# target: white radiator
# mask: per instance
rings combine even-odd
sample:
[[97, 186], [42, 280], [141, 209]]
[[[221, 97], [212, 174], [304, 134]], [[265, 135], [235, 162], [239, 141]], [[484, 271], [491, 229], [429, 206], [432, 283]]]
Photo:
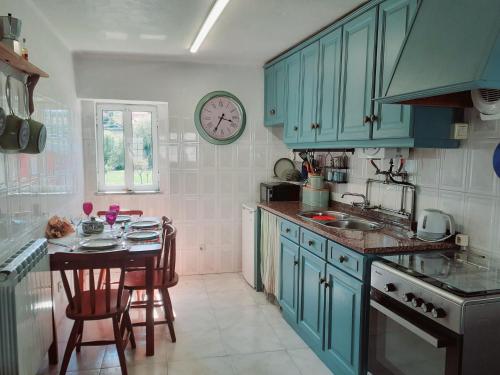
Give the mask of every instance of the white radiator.
[[15, 253], [2, 264], [0, 264], [0, 375], [32, 375], [36, 373], [52, 341], [52, 309], [51, 282], [49, 260], [47, 253], [47, 242], [44, 238], [31, 242]]

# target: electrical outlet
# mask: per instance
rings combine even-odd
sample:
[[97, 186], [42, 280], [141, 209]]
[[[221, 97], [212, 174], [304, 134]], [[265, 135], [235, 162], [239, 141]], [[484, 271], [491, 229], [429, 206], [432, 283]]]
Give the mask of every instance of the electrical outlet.
[[204, 244], [200, 244], [199, 246], [199, 250], [201, 251], [205, 251], [206, 249], [206, 245]]
[[60, 293], [63, 288], [62, 282], [60, 281], [58, 281], [57, 284], [57, 292]]
[[464, 140], [468, 138], [468, 132], [469, 124], [467, 123], [455, 123], [453, 127], [453, 136], [452, 138], [456, 140]]
[[458, 245], [462, 247], [464, 247], [468, 246], [469, 242], [469, 236], [464, 234], [457, 234], [455, 238], [455, 244]]

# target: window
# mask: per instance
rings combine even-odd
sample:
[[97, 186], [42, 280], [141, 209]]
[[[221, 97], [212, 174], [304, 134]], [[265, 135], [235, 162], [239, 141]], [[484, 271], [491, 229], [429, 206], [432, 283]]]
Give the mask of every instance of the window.
[[159, 190], [157, 152], [157, 111], [156, 106], [111, 104], [97, 104], [97, 155], [98, 191], [103, 192], [140, 191], [155, 191]]

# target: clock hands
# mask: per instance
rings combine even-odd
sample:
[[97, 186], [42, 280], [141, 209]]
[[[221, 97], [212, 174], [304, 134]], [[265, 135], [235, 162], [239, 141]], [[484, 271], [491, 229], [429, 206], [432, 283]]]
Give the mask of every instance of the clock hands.
[[213, 131], [214, 135], [216, 133], [219, 126], [221, 122], [224, 118], [224, 114], [225, 116], [224, 112], [220, 118], [219, 116], [219, 121]]

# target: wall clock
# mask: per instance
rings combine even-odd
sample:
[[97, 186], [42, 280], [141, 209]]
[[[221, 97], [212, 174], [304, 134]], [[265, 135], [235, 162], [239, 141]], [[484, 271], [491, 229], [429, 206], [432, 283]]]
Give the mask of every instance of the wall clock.
[[200, 135], [206, 140], [211, 143], [220, 145], [229, 144], [233, 142], [240, 137], [244, 130], [246, 122], [246, 116], [244, 108], [239, 99], [231, 93], [224, 91], [214, 91], [204, 96], [199, 102], [195, 110], [195, 125]]

